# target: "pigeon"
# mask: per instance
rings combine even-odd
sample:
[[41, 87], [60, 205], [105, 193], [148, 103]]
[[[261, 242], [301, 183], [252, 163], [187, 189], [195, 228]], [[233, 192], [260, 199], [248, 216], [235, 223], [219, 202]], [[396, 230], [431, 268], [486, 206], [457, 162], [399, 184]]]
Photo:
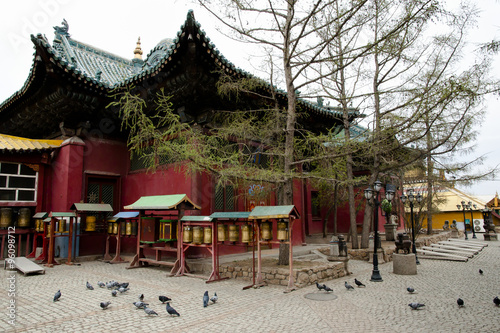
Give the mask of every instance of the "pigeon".
[[167, 302], [166, 309], [166, 310], [170, 316], [171, 316], [175, 315], [180, 316], [180, 315], [174, 308], [170, 306], [169, 302]]
[[166, 301], [171, 301], [171, 299], [165, 296], [159, 296], [159, 300], [163, 303], [168, 302]]
[[211, 301], [214, 303], [216, 303], [218, 299], [218, 297], [215, 291], [214, 296], [211, 297], [210, 300]]
[[148, 316], [150, 315], [154, 315], [158, 316], [158, 315], [155, 311], [151, 309], [146, 306], [143, 307], [145, 308], [143, 308], [145, 312]]
[[102, 302], [100, 303], [100, 307], [104, 310], [108, 308], [108, 306], [112, 303], [108, 301], [109, 302]]
[[142, 301], [144, 300], [144, 294], [140, 294], [139, 296], [139, 300]]
[[482, 269], [479, 269], [479, 274], [482, 275], [483, 275], [483, 273]]
[[112, 289], [114, 287], [114, 283], [112, 282], [107, 282], [105, 285], [107, 289]]
[[61, 295], [61, 293], [59, 289], [54, 296], [53, 301], [54, 302], [58, 301], [60, 299]]
[[204, 295], [203, 296], [203, 306], [206, 307], [208, 306], [209, 298], [208, 291], [205, 291]]
[[118, 285], [121, 287], [126, 288], [129, 286], [129, 283], [123, 283]]
[[327, 291], [325, 292], [330, 292], [334, 290], [324, 284], [322, 286], [323, 290]]
[[137, 307], [135, 308], [140, 309], [146, 307], [148, 304], [149, 306], [149, 304], [139, 301], [137, 302], [133, 302], [133, 304]]
[[93, 286], [87, 281], [86, 284], [87, 289], [92, 290], [94, 290]]
[[365, 285], [361, 282], [355, 278], [354, 280], [355, 284], [359, 287], [365, 287]]
[[121, 293], [123, 293], [129, 290], [129, 288], [125, 288], [121, 287], [117, 290]]
[[493, 301], [496, 306], [500, 306], [500, 299], [497, 295], [493, 300]]
[[415, 291], [415, 289], [411, 287], [408, 287], [407, 290], [409, 293], [414, 293]]
[[112, 290], [111, 293], [113, 297], [116, 297], [117, 295], [117, 290]]
[[458, 298], [457, 301], [457, 303], [459, 307], [463, 307], [464, 305], [464, 301], [460, 298]]
[[418, 310], [420, 308], [425, 306], [426, 305], [421, 303], [415, 302], [413, 302], [407, 305], [410, 306], [412, 310]]
[[354, 290], [354, 289], [346, 280], [345, 282], [345, 286], [347, 290]]
[[317, 282], [316, 281], [316, 285], [318, 289], [319, 290], [323, 290], [324, 285], [322, 285]]
[[106, 287], [105, 283], [101, 282], [103, 281], [98, 281], [97, 283], [100, 288], [105, 288]]

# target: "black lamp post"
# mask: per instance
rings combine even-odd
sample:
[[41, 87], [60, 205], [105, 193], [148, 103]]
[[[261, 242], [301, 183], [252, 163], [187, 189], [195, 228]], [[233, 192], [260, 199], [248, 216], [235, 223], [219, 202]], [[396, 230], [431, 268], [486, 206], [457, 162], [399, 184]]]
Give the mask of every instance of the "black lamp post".
[[413, 211], [414, 203], [415, 199], [418, 203], [422, 203], [423, 198], [421, 194], [419, 194], [415, 196], [414, 194], [414, 190], [410, 188], [406, 192], [407, 195], [403, 194], [400, 198], [403, 204], [405, 204], [407, 200], [408, 200], [410, 207], [410, 214], [412, 229], [412, 251], [415, 255], [417, 265], [420, 264], [420, 263], [417, 256], [415, 240], [415, 236], [414, 217]]
[[477, 206], [470, 201], [469, 201], [467, 206], [470, 210], [471, 216], [471, 222], [470, 220], [471, 228], [473, 233], [473, 237], [471, 238], [475, 239], [477, 238], [476, 235], [474, 226], [473, 221], [473, 208], [476, 209], [477, 209]]
[[466, 205], [465, 201], [462, 201], [461, 204], [463, 205], [457, 204], [457, 208], [460, 210], [463, 210], [464, 226], [465, 240], [468, 240], [467, 229], [466, 231], [465, 214]]
[[[374, 221], [374, 241], [373, 264], [373, 268], [372, 275], [370, 280], [374, 282], [381, 282], [383, 281], [378, 268], [378, 258], [377, 251], [379, 246], [378, 223], [378, 208], [380, 204], [379, 197], [379, 193], [382, 188], [382, 183], [377, 180], [374, 184], [373, 189], [370, 187], [364, 190], [365, 199], [369, 200], [373, 198], [375, 207], [374, 212], [375, 216]], [[394, 197], [394, 191], [390, 190], [386, 190], [386, 199], [390, 202]]]

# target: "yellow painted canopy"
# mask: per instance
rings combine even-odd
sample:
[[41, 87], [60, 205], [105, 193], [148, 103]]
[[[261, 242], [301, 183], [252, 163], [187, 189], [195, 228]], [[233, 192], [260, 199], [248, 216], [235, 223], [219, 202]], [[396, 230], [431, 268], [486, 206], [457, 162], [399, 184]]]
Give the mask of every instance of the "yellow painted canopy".
[[35, 139], [31, 139], [13, 136], [2, 134], [0, 134], [0, 151], [4, 150], [11, 151], [16, 151], [20, 152], [25, 151], [34, 151], [52, 149], [58, 148], [64, 140], [53, 140]]

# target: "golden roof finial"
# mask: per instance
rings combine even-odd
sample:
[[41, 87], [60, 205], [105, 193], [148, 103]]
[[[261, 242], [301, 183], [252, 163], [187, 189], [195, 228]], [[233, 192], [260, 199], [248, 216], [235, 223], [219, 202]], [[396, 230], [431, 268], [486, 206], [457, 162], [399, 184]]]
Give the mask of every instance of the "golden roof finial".
[[136, 47], [134, 51], [134, 58], [143, 60], [142, 59], [142, 56], [143, 52], [141, 48], [141, 46], [140, 37], [139, 37], [137, 42]]

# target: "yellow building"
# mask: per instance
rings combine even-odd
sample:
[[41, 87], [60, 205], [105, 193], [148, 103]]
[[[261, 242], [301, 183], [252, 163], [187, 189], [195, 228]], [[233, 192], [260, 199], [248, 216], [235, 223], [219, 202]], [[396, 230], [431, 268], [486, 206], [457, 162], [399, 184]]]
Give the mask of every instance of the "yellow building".
[[[477, 197], [465, 193], [455, 188], [442, 187], [435, 189], [435, 196], [433, 200], [436, 211], [432, 216], [432, 230], [443, 230], [447, 220], [450, 227], [455, 220], [459, 230], [463, 230], [464, 226], [464, 220], [467, 227], [467, 231], [472, 233], [471, 224], [472, 219], [476, 232], [484, 232], [483, 223], [483, 215], [481, 211], [486, 206], [486, 202]], [[420, 194], [425, 198], [421, 205], [424, 205], [427, 190], [422, 183], [417, 184], [404, 185], [405, 192], [410, 188], [414, 189], [415, 195]], [[419, 214], [420, 209], [418, 203], [414, 203], [414, 216], [419, 215], [422, 219], [422, 228], [427, 230], [427, 219], [425, 211]], [[467, 205], [471, 203], [471, 209], [462, 210], [462, 201]], [[407, 203], [405, 210], [407, 220], [409, 220], [410, 210]], [[456, 207], [460, 204], [460, 208]]]

